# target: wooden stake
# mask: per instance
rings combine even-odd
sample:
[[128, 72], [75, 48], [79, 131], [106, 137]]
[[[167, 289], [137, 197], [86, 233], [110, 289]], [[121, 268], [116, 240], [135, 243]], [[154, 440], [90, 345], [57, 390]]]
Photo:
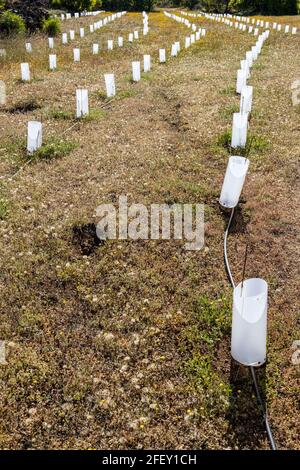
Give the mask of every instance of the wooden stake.
[[247, 242], [246, 246], [244, 262], [242, 278], [241, 289], [241, 297], [242, 295], [242, 294], [244, 283], [246, 267], [248, 251], [248, 244]]

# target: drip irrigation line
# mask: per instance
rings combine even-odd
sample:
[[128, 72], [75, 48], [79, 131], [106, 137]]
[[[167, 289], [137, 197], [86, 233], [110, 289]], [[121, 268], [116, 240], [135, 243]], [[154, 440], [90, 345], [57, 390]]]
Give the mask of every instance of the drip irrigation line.
[[267, 414], [267, 411], [260, 393], [259, 387], [256, 375], [254, 366], [250, 366], [250, 369], [258, 401], [263, 417], [270, 444], [272, 450], [277, 450], [276, 444], [274, 440], [271, 428], [269, 422]]
[[224, 257], [226, 269], [230, 282], [234, 290], [235, 286], [234, 280], [233, 278], [228, 260], [227, 251], [227, 241], [230, 228], [234, 214], [234, 207], [231, 212], [230, 218], [225, 232], [224, 235]]
[[[250, 369], [253, 382], [257, 398], [257, 401], [263, 417], [263, 419], [268, 437], [271, 449], [273, 450], [277, 450], [276, 444], [274, 440], [270, 424], [268, 419], [267, 410], [263, 400], [260, 392], [255, 370], [254, 366], [250, 366]], [[231, 213], [227, 227], [224, 234], [224, 257], [226, 269], [229, 279], [233, 289], [236, 287], [231, 271], [227, 253], [227, 242], [230, 229], [231, 225], [234, 215], [234, 207], [231, 212]]]

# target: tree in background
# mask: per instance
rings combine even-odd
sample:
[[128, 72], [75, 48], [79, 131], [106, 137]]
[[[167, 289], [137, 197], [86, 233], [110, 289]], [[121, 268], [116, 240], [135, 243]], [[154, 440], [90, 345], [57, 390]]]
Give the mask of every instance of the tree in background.
[[174, 7], [178, 7], [182, 5], [182, 0], [171, 0], [170, 4], [171, 3], [170, 7], [171, 6]]
[[298, 12], [298, 1], [296, 0], [267, 0], [263, 3], [265, 3], [263, 12], [266, 12], [267, 14], [282, 15], [290, 15], [297, 14]]
[[[201, 0], [195, 3], [201, 4], [200, 5], [200, 9], [202, 8], [206, 11], [216, 13], [221, 13], [223, 14], [228, 13], [232, 11], [233, 1], [235, 4], [235, 8], [239, 8], [237, 3], [243, 3], [247, 4], [251, 3], [251, 0]], [[186, 6], [188, 7], [189, 0], [186, 0]]]
[[103, 0], [102, 3], [102, 8], [107, 11], [119, 11], [132, 10], [133, 4], [133, 0]]
[[155, 1], [153, 0], [134, 0], [134, 5], [136, 10], [139, 11], [152, 11], [154, 7], [155, 3]]
[[196, 9], [199, 5], [199, 0], [183, 0], [185, 1], [181, 2], [185, 7], [191, 9], [191, 10]]
[[268, 15], [294, 15], [298, 13], [298, 0], [231, 0], [229, 5], [231, 10], [249, 13], [260, 13]]
[[145, 11], [152, 11], [154, 7], [155, 1], [153, 0], [102, 0], [102, 8], [107, 11]]
[[25, 22], [26, 26], [29, 31], [33, 31], [42, 27], [43, 21], [49, 17], [48, 6], [49, 8], [49, 0], [35, 0], [34, 3], [30, 0], [5, 0], [5, 8], [21, 16]]
[[102, 6], [102, 0], [51, 0], [51, 6], [54, 8], [61, 8], [66, 10], [69, 12], [80, 12], [85, 10], [89, 11], [95, 9], [100, 9]]
[[43, 23], [43, 32], [49, 36], [47, 37], [54, 37], [58, 35], [60, 33], [61, 29], [60, 22], [58, 18], [54, 17], [46, 19], [45, 19]]
[[0, 36], [7, 36], [17, 34], [23, 32], [25, 32], [26, 29], [24, 20], [18, 15], [17, 14], [10, 11], [5, 11], [1, 13], [0, 14]]

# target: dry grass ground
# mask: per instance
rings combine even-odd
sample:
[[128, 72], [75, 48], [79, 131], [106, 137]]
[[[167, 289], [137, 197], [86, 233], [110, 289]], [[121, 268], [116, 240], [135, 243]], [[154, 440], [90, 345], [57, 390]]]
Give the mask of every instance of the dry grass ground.
[[[197, 19], [197, 23], [207, 28], [207, 37], [165, 65], [157, 64], [159, 46], [170, 48], [173, 40], [183, 38], [188, 29], [154, 12], [149, 18], [150, 34], [132, 45], [96, 56], [90, 54], [91, 43], [127, 34], [142, 25], [141, 14], [130, 14], [82, 40], [82, 63], [72, 64], [72, 44], [57, 48], [59, 70], [48, 73], [48, 54], [45, 37], [32, 38], [34, 53], [29, 59], [34, 77], [30, 84], [19, 83], [19, 61], [25, 57], [18, 44], [1, 65], [1, 77], [8, 86], [8, 104], [1, 112], [1, 219], [0, 337], [7, 343], [7, 365], [0, 366], [0, 447], [12, 449], [154, 448], [159, 449], [268, 449], [268, 444], [247, 370], [237, 369], [230, 359], [230, 328], [231, 290], [224, 270], [222, 236], [228, 217], [219, 210], [218, 197], [228, 157], [227, 150], [217, 143], [231, 127], [232, 114], [239, 102], [233, 90], [240, 59], [256, 40], [249, 34]], [[299, 264], [299, 225], [298, 168], [300, 148], [299, 108], [291, 107], [291, 83], [300, 77], [299, 36], [272, 33], [253, 69], [254, 107], [251, 119], [251, 134], [257, 141], [250, 154], [251, 166], [230, 239], [230, 258], [235, 279], [240, 279], [246, 241], [250, 246], [247, 275], [264, 277], [270, 285], [269, 350], [267, 368], [260, 371], [260, 382], [265, 391], [275, 437], [281, 449], [299, 449], [299, 366], [291, 365], [292, 341], [299, 338], [298, 268]], [[74, 227], [95, 222], [95, 208], [102, 203], [117, 202], [119, 194], [127, 194], [130, 203], [204, 203], [206, 212], [205, 248], [199, 252], [187, 252], [180, 241], [107, 242], [85, 256], [80, 248], [80, 237], [74, 241]], [[73, 145], [73, 150], [58, 160], [29, 162], [22, 170], [27, 120], [43, 117], [45, 143], [60, 139]], [[76, 87], [88, 87], [93, 118], [84, 122], [74, 122]], [[141, 59], [143, 53], [151, 53], [154, 69], [137, 84], [130, 82], [131, 61]], [[113, 101], [104, 98], [103, 73], [115, 72], [118, 95]], [[24, 113], [6, 112], [10, 108], [35, 99], [40, 108]], [[291, 25], [290, 18], [281, 21]], [[299, 18], [292, 21], [300, 27]]]

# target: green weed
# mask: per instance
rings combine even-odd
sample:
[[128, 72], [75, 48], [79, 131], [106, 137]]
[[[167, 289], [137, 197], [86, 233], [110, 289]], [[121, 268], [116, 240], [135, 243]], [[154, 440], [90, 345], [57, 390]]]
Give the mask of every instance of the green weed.
[[235, 86], [231, 85], [227, 85], [221, 92], [221, 94], [228, 96], [229, 95], [234, 95], [236, 94], [236, 90]]
[[80, 118], [79, 119], [84, 122], [88, 122], [102, 119], [107, 116], [107, 111], [99, 109], [92, 109], [94, 110], [90, 110], [89, 114], [84, 116]]
[[229, 335], [231, 322], [230, 309], [230, 303], [226, 297], [214, 300], [210, 300], [207, 296], [200, 296], [195, 300], [193, 310], [194, 323], [185, 330], [184, 335], [187, 342], [187, 348], [190, 357], [185, 363], [184, 367], [187, 374], [198, 390], [203, 393], [206, 406], [206, 413], [211, 411], [218, 412], [224, 411], [229, 404], [229, 399], [231, 395], [231, 387], [225, 384], [219, 374], [213, 370], [212, 364], [220, 342], [224, 337]]
[[128, 98], [129, 98], [136, 95], [137, 93], [137, 91], [132, 89], [128, 90], [125, 90], [118, 92], [116, 96], [116, 100], [122, 100]]
[[220, 116], [225, 119], [233, 118], [232, 117], [233, 113], [238, 113], [239, 111], [239, 105], [235, 104], [231, 105], [229, 105], [224, 107], [219, 110]]
[[204, 396], [205, 412], [208, 414], [216, 414], [224, 412], [228, 407], [230, 403], [230, 398], [232, 394], [232, 389], [229, 385], [224, 383], [218, 374], [213, 370], [210, 358], [196, 353], [192, 358], [187, 361], [186, 366], [186, 372], [196, 387]]
[[67, 111], [55, 109], [49, 111], [49, 117], [53, 119], [62, 120], [70, 120], [75, 119], [74, 113]]
[[219, 136], [218, 137], [216, 143], [218, 147], [225, 148], [230, 155], [236, 155], [243, 156], [249, 158], [253, 154], [259, 154], [265, 152], [269, 147], [269, 143], [263, 136], [248, 135], [247, 142], [245, 147], [239, 147], [235, 148], [231, 146], [232, 135], [231, 131], [226, 131]]
[[26, 155], [26, 159], [32, 161], [47, 160], [49, 161], [55, 159], [61, 158], [69, 154], [76, 146], [74, 143], [60, 140], [56, 140], [44, 145], [31, 154]]
[[9, 211], [9, 204], [7, 200], [4, 197], [0, 196], [0, 220], [4, 220], [7, 216]]

